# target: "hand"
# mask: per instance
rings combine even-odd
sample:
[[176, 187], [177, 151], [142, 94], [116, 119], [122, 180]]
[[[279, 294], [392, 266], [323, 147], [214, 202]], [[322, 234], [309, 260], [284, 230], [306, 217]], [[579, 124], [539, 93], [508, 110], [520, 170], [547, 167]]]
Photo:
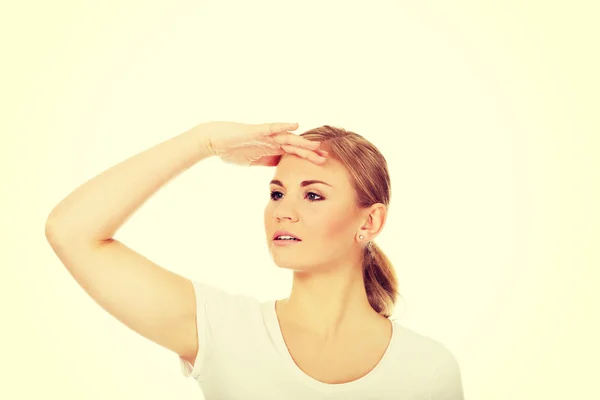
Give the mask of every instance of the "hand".
[[276, 166], [284, 154], [293, 154], [306, 159], [320, 165], [324, 163], [327, 152], [320, 149], [320, 143], [309, 140], [290, 132], [298, 128], [298, 123], [280, 123], [248, 124], [219, 121], [207, 123], [208, 140], [206, 144], [211, 154], [218, 156], [224, 161], [233, 164], [249, 166]]

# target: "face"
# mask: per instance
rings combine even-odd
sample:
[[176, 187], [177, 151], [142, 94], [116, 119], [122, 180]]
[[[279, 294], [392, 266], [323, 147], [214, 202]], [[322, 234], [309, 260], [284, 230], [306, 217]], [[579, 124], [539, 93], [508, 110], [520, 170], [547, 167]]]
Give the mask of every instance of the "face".
[[[269, 186], [270, 198], [264, 213], [264, 219], [267, 243], [276, 265], [296, 271], [305, 271], [316, 268], [327, 268], [345, 264], [358, 254], [355, 239], [358, 230], [362, 224], [364, 215], [356, 205], [356, 194], [350, 183], [347, 171], [339, 161], [330, 158], [322, 165], [318, 165], [294, 155], [285, 154], [277, 166], [273, 179], [279, 182], [271, 182]], [[302, 241], [274, 241], [273, 236], [277, 230], [286, 230]], [[308, 183], [315, 179], [326, 183]]]

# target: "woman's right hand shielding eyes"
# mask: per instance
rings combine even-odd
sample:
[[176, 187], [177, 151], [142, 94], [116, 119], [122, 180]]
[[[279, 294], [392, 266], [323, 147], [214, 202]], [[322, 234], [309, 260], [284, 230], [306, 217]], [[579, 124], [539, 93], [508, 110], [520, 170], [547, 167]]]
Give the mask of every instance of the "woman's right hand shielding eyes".
[[291, 132], [299, 127], [297, 123], [277, 123], [249, 124], [221, 121], [214, 121], [206, 123], [207, 135], [206, 145], [210, 153], [219, 157], [225, 162], [238, 165], [251, 166], [276, 166], [284, 154], [293, 154], [320, 165], [324, 164], [327, 153], [321, 149], [319, 142], [311, 141]]

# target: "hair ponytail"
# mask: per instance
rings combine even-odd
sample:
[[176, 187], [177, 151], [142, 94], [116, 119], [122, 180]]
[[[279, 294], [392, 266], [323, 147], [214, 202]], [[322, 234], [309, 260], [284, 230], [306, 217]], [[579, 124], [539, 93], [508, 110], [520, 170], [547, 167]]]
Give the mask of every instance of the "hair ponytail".
[[398, 294], [398, 283], [396, 275], [392, 265], [389, 259], [375, 243], [371, 242], [370, 245], [366, 246], [364, 251], [363, 266], [363, 273], [364, 283], [368, 299], [373, 309], [387, 318], [391, 317]]

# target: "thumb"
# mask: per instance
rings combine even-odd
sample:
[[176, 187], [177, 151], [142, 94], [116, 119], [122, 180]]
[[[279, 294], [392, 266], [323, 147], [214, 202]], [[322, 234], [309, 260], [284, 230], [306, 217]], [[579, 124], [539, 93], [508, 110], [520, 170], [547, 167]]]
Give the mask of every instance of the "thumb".
[[270, 167], [277, 166], [279, 163], [281, 159], [282, 155], [274, 155], [270, 156], [265, 156], [251, 163], [252, 166], [265, 166]]

